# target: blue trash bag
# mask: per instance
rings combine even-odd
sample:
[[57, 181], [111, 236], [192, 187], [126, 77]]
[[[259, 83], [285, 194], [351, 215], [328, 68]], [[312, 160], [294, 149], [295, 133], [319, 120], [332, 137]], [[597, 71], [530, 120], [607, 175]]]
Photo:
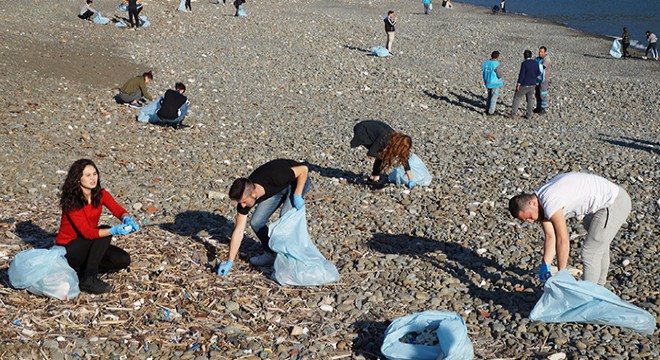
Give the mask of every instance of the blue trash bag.
[[244, 11], [243, 6], [244, 5], [239, 5], [238, 12], [237, 10], [236, 16], [242, 17], [246, 17], [248, 16], [246, 12]]
[[610, 55], [618, 59], [622, 57], [621, 49], [621, 45], [618, 39], [614, 39], [612, 47], [610, 51]]
[[180, 4], [178, 8], [178, 11], [185, 12], [187, 12], [185, 5], [186, 0], [181, 0]]
[[300, 210], [293, 208], [282, 215], [280, 219], [269, 225], [269, 247], [277, 253], [274, 265], [274, 277], [277, 282], [283, 285], [306, 286], [316, 286], [338, 281], [340, 277], [336, 267], [324, 257], [312, 242], [307, 229], [305, 206]]
[[[430, 185], [433, 179], [424, 163], [415, 154], [411, 154], [409, 158], [409, 163], [411, 170], [413, 179], [417, 186], [426, 186]], [[408, 184], [408, 178], [403, 166], [399, 166], [390, 173], [388, 178], [390, 182], [401, 185], [402, 184]]]
[[[474, 352], [472, 344], [467, 334], [467, 328], [462, 317], [452, 312], [430, 310], [405, 316], [395, 319], [387, 328], [381, 348], [382, 353], [388, 360], [434, 360], [438, 359], [451, 360], [469, 360], [474, 358]], [[418, 332], [427, 328], [436, 329], [439, 344], [434, 346], [404, 343], [399, 339], [412, 332]]]
[[93, 19], [93, 22], [97, 24], [101, 24], [104, 25], [110, 22], [110, 19], [102, 16], [101, 13], [101, 11], [99, 10], [96, 15]]
[[386, 48], [381, 46], [378, 46], [371, 49], [371, 55], [379, 57], [385, 57], [390, 56], [390, 52]]
[[128, 11], [128, 5], [123, 5], [121, 1], [118, 6], [118, 9], [121, 11]]
[[122, 20], [121, 20], [116, 23], [115, 22], [115, 26], [120, 27], [128, 27], [128, 24]]
[[643, 334], [652, 335], [656, 327], [656, 320], [650, 313], [621, 299], [606, 288], [594, 283], [585, 281], [578, 281], [566, 270], [562, 270], [546, 281], [543, 294], [530, 314], [530, 320], [546, 322], [576, 322], [607, 325], [612, 325], [630, 328]]
[[61, 246], [54, 246], [50, 249], [31, 249], [23, 251], [17, 254], [11, 264], [8, 270], [9, 279], [13, 287], [20, 289], [26, 289], [30, 292], [37, 295], [44, 295], [63, 300], [73, 299], [79, 295], [79, 281], [76, 273], [69, 265], [65, 257], [66, 253], [66, 249]]
[[142, 20], [142, 24], [139, 26], [143, 28], [150, 27], [150, 23], [147, 19], [147, 17], [143, 15], [141, 15], [138, 17]]

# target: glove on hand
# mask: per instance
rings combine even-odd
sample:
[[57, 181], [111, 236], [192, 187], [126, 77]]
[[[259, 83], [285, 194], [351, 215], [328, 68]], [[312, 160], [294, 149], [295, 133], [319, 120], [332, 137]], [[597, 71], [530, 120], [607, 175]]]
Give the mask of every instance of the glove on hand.
[[304, 200], [302, 196], [302, 195], [293, 194], [293, 203], [294, 207], [298, 210], [302, 209], [304, 205]]
[[132, 232], [132, 227], [129, 225], [125, 225], [121, 224], [123, 225], [117, 225], [110, 228], [110, 231], [111, 235], [126, 235]]
[[409, 189], [413, 189], [415, 187], [416, 183], [414, 180], [410, 180], [408, 183], [408, 187]]
[[131, 231], [134, 232], [139, 230], [140, 228], [133, 218], [129, 216], [124, 216], [123, 219], [123, 224], [126, 225], [130, 225], [131, 227]]
[[550, 265], [543, 263], [542, 263], [539, 270], [539, 277], [542, 282], [544, 282], [552, 276], [551, 271]]
[[229, 260], [224, 263], [218, 266], [217, 275], [224, 277], [226, 276], [232, 267], [233, 266], [233, 262], [230, 260]]

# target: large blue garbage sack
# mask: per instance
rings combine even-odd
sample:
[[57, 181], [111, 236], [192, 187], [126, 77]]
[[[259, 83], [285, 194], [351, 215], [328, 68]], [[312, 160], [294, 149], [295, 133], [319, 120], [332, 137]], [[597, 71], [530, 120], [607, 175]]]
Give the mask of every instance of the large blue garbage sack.
[[622, 57], [621, 46], [621, 45], [618, 39], [614, 39], [612, 47], [610, 51], [610, 55], [618, 59]]
[[274, 277], [277, 282], [283, 285], [306, 286], [316, 286], [338, 281], [340, 276], [335, 266], [324, 257], [312, 242], [307, 227], [305, 206], [300, 210], [293, 208], [285, 213], [281, 218], [268, 226], [270, 239], [269, 244], [270, 248], [277, 253], [274, 265]]
[[371, 55], [379, 57], [385, 57], [390, 56], [390, 52], [386, 48], [381, 46], [378, 46], [371, 49]]
[[[443, 311], [429, 310], [405, 316], [395, 319], [387, 328], [381, 349], [382, 354], [389, 360], [434, 360], [438, 359], [451, 360], [470, 360], [475, 356], [472, 344], [467, 334], [467, 328], [462, 318], [456, 313]], [[403, 343], [399, 340], [408, 333], [421, 331], [427, 328], [437, 329], [438, 345], [432, 346], [427, 345]]]
[[96, 15], [93, 19], [94, 24], [95, 23], [104, 25], [110, 22], [110, 19], [101, 15], [101, 11], [99, 10]]
[[[411, 154], [409, 158], [409, 163], [411, 170], [413, 179], [418, 186], [427, 186], [431, 184], [433, 178], [432, 177], [424, 163], [415, 154]], [[408, 184], [408, 178], [403, 166], [399, 166], [393, 170], [388, 177], [389, 181], [398, 184]]]
[[44, 295], [56, 298], [62, 300], [72, 299], [78, 296], [80, 292], [77, 274], [69, 265], [65, 258], [66, 252], [66, 248], [59, 246], [54, 246], [50, 249], [31, 249], [23, 251], [17, 254], [11, 264], [8, 270], [9, 279], [13, 287], [20, 289], [26, 289], [30, 292], [37, 295]]
[[530, 319], [545, 322], [576, 322], [627, 327], [644, 334], [651, 335], [656, 330], [656, 320], [650, 313], [638, 307], [624, 301], [607, 289], [595, 283], [584, 281], [578, 281], [566, 270], [562, 270], [546, 281], [543, 294], [530, 314]]
[[236, 16], [242, 17], [246, 17], [248, 16], [244, 9], [242, 4], [240, 4], [238, 9], [236, 13]]
[[180, 4], [178, 8], [178, 11], [185, 12], [187, 12], [185, 5], [186, 0], [181, 0]]

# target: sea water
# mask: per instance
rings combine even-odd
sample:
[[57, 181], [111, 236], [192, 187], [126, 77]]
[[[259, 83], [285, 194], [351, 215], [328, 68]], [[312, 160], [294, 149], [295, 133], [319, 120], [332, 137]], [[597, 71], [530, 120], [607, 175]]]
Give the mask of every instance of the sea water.
[[[649, 30], [657, 35], [660, 34], [660, 0], [632, 0], [628, 1], [620, 0], [506, 0], [506, 13], [517, 13], [544, 19], [563, 24], [572, 28], [596, 34], [614, 37], [620, 37], [623, 32], [623, 27], [627, 27], [631, 37], [631, 46], [644, 49], [648, 43], [644, 33]], [[456, 3], [462, 3], [483, 6], [490, 8], [500, 4], [500, 0], [455, 0]]]

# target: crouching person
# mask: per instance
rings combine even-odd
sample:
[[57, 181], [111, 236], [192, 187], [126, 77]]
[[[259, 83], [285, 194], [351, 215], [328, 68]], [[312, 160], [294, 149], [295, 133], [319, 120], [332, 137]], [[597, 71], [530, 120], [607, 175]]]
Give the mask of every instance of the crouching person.
[[[125, 235], [137, 231], [139, 227], [124, 208], [120, 206], [108, 192], [101, 187], [99, 171], [93, 161], [88, 159], [80, 159], [73, 163], [69, 170], [62, 189], [60, 203], [62, 210], [61, 223], [55, 243], [66, 248], [66, 258], [69, 265], [78, 273], [80, 291], [96, 294], [111, 292], [112, 286], [98, 278], [98, 272], [114, 272], [128, 267], [130, 263], [130, 257], [127, 252], [111, 244], [112, 235]], [[100, 217], [104, 206], [117, 218], [122, 220], [122, 225], [111, 226], [99, 226]]]
[[186, 116], [189, 107], [189, 103], [186, 96], [183, 96], [187, 89], [183, 83], [179, 82], [175, 84], [174, 89], [170, 89], [165, 92], [164, 96], [142, 108], [136, 119], [141, 122], [147, 122], [159, 125], [169, 125], [175, 128], [183, 126], [182, 123]]
[[303, 195], [307, 193], [311, 184], [307, 166], [294, 160], [282, 159], [277, 159], [262, 165], [246, 178], [239, 178], [234, 181], [229, 190], [230, 199], [237, 202], [237, 212], [234, 229], [231, 236], [228, 260], [220, 265], [216, 273], [221, 276], [226, 276], [232, 267], [237, 257], [247, 223], [247, 215], [254, 206], [255, 210], [249, 224], [262, 243], [264, 254], [250, 258], [250, 262], [256, 266], [263, 266], [271, 264], [275, 259], [275, 252], [269, 248], [268, 220], [275, 211], [281, 207], [280, 216], [294, 207], [299, 210], [303, 208], [304, 204]]

